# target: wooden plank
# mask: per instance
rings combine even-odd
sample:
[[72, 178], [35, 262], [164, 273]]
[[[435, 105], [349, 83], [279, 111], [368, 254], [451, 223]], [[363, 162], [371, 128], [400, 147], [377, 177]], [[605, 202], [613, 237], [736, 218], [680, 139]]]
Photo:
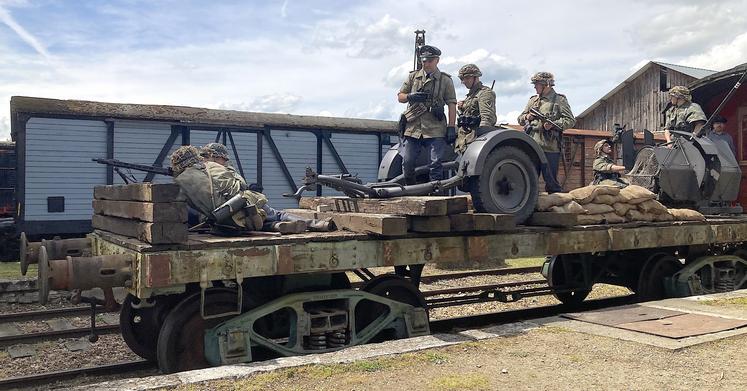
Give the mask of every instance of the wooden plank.
[[453, 214], [448, 216], [450, 221], [450, 230], [453, 232], [466, 232], [475, 230], [475, 217], [473, 214], [464, 213], [460, 214]]
[[[302, 197], [298, 204], [300, 208], [305, 209], [316, 210], [318, 206], [328, 205], [332, 211], [341, 212], [370, 213], [402, 215], [421, 216], [440, 216], [447, 215], [449, 202], [453, 202], [452, 209], [466, 211], [466, 198], [462, 196], [452, 197], [422, 196], [424, 197], [402, 197], [383, 199], [336, 197]], [[460, 198], [462, 201], [451, 201], [455, 198]]]
[[163, 202], [155, 203], [149, 202], [127, 201], [99, 200], [94, 199], [93, 204], [94, 214], [133, 219], [148, 222], [165, 222], [186, 223], [188, 215], [188, 210], [186, 202]]
[[409, 216], [408, 219], [410, 222], [410, 231], [417, 232], [451, 232], [451, 223], [450, 216]]
[[494, 221], [494, 230], [508, 230], [512, 229], [516, 227], [516, 221], [513, 215], [509, 214], [488, 214], [493, 217]]
[[536, 226], [561, 227], [570, 227], [577, 224], [577, 214], [573, 213], [540, 212], [535, 212], [530, 218], [527, 223], [527, 225]]
[[407, 217], [382, 214], [358, 213], [322, 212], [316, 212], [312, 210], [302, 209], [286, 209], [285, 211], [303, 218], [310, 219], [315, 219], [331, 217], [338, 229], [342, 229], [354, 232], [368, 233], [386, 236], [400, 236], [406, 234], [408, 227]]
[[446, 197], [447, 207], [447, 213], [448, 215], [464, 213], [468, 212], [469, 208], [469, 196], [454, 196], [452, 197]]
[[153, 244], [164, 244], [185, 243], [187, 240], [187, 224], [183, 223], [160, 223], [142, 222], [115, 217], [98, 215], [94, 214], [92, 218], [92, 225], [94, 228], [130, 237], [136, 238], [142, 241]]
[[94, 199], [130, 201], [163, 202], [184, 201], [185, 199], [180, 192], [179, 186], [174, 184], [135, 183], [137, 184], [119, 185], [97, 186], [94, 189]]

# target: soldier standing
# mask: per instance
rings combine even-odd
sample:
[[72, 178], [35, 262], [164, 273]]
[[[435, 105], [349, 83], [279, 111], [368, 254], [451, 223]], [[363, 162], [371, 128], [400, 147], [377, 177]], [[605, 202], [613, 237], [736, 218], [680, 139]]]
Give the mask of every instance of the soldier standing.
[[[561, 192], [562, 188], [556, 179], [560, 161], [561, 139], [563, 130], [570, 128], [575, 124], [575, 120], [566, 97], [553, 89], [554, 83], [554, 77], [552, 73], [546, 72], [538, 72], [530, 78], [537, 94], [530, 98], [525, 108], [518, 118], [519, 124], [523, 126], [525, 130], [542, 148], [549, 163], [540, 167], [545, 184], [546, 191], [550, 193]], [[533, 108], [560, 127], [560, 129], [548, 121], [544, 121], [529, 111]]]
[[689, 88], [682, 86], [675, 86], [670, 89], [669, 93], [671, 105], [666, 111], [665, 116], [665, 137], [667, 142], [672, 142], [674, 134], [670, 133], [671, 130], [690, 132], [694, 135], [698, 136], [707, 119], [701, 107], [696, 103], [692, 102], [692, 98]]
[[621, 178], [621, 174], [625, 172], [626, 168], [620, 165], [616, 165], [610, 156], [612, 152], [612, 145], [611, 140], [601, 140], [595, 144], [594, 149], [596, 157], [593, 163], [594, 180], [593, 180], [592, 184], [597, 185], [603, 185], [616, 186], [622, 188], [628, 186], [628, 183]]
[[[420, 46], [419, 55], [423, 64], [422, 69], [410, 72], [403, 84], [398, 94], [398, 102], [403, 103], [408, 103], [408, 107], [403, 114], [406, 120], [403, 137], [399, 152], [403, 160], [402, 166], [405, 177], [405, 184], [416, 184], [415, 172], [417, 156], [424, 147], [430, 151], [429, 177], [431, 181], [443, 179], [442, 161], [446, 152], [447, 142], [452, 143], [456, 135], [455, 127], [456, 111], [456, 98], [454, 85], [450, 75], [439, 70], [437, 66], [441, 53], [438, 48], [428, 45]], [[448, 117], [444, 112], [445, 104], [448, 108]]]
[[494, 129], [495, 123], [497, 118], [495, 102], [496, 96], [492, 89], [483, 85], [479, 78], [483, 75], [479, 68], [474, 64], [466, 64], [459, 71], [458, 76], [462, 83], [468, 90], [468, 92], [464, 100], [457, 103], [457, 109], [459, 110], [457, 139], [455, 145], [456, 152], [463, 153], [466, 149], [468, 144], [472, 142], [478, 134], [487, 131]]

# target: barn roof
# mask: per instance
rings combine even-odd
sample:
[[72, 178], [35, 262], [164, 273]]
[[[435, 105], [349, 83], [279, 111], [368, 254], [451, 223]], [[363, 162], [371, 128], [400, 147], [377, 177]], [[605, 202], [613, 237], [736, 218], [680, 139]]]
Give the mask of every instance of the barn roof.
[[603, 102], [607, 100], [622, 89], [627, 85], [649, 69], [649, 68], [655, 64], [698, 79], [711, 75], [717, 72], [715, 71], [699, 68], [690, 67], [654, 61], [650, 61], [605, 95], [576, 117], [578, 118], [582, 118], [584, 117], [596, 108]]

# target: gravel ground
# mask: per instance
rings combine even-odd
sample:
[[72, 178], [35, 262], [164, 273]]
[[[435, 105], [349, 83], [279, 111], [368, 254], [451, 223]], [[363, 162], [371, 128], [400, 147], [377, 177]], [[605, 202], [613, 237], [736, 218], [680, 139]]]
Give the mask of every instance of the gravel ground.
[[[79, 352], [70, 352], [63, 345], [66, 340], [36, 344], [37, 357], [11, 359], [5, 351], [0, 352], [0, 378], [89, 366], [139, 359], [135, 354], [131, 352], [119, 335], [105, 335], [87, 351]], [[559, 303], [552, 296], [544, 296], [524, 299], [514, 303], [484, 303], [448, 308], [431, 309], [431, 319], [439, 319], [458, 316], [466, 316], [481, 313], [554, 304]], [[538, 274], [531, 274], [500, 276], [480, 276], [449, 280], [443, 280], [420, 286], [423, 291], [448, 288], [534, 280], [543, 278]], [[0, 306], [0, 312], [19, 312], [72, 306], [69, 302], [64, 302], [42, 306], [35, 304], [20, 305], [16, 304]], [[599, 285], [592, 292], [590, 297], [607, 297], [625, 294], [629, 291], [623, 288]], [[49, 326], [44, 322], [35, 321], [18, 324], [25, 332], [49, 330]], [[69, 317], [75, 326], [82, 327], [88, 326], [89, 317]], [[427, 267], [426, 274], [440, 274], [448, 271]]]
[[336, 365], [312, 365], [257, 374], [244, 379], [234, 379], [176, 387], [178, 391], [279, 390], [422, 390], [428, 391], [465, 390], [705, 390], [742, 391], [747, 389], [747, 357], [744, 353], [747, 345], [747, 336], [740, 336], [673, 351], [626, 341], [574, 332], [558, 327], [545, 327], [517, 335], [393, 356]]

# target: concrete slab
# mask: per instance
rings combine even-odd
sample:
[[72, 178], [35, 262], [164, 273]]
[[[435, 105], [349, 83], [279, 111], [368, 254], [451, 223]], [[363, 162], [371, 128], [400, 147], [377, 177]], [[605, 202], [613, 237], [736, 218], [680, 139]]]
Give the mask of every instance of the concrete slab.
[[70, 330], [75, 328], [75, 327], [70, 320], [63, 318], [59, 318], [55, 319], [52, 319], [44, 321], [49, 325], [51, 329], [55, 331]]
[[14, 323], [2, 323], [4, 324], [0, 324], [0, 337], [11, 336], [19, 335], [22, 333]]
[[64, 345], [70, 352], [83, 351], [88, 350], [91, 346], [91, 344], [87, 339], [78, 339], [65, 342]]
[[35, 349], [30, 345], [25, 345], [14, 345], [7, 348], [7, 352], [12, 359], [35, 356], [36, 352]]

